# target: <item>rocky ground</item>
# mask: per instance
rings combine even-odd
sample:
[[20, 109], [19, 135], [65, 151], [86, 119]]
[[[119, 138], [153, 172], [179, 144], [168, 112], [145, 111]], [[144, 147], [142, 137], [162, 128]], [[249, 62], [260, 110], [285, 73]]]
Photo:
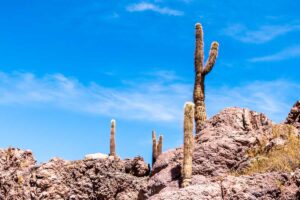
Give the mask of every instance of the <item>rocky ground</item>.
[[30, 151], [26, 151], [10, 148], [9, 149], [0, 151], [0, 199], [5, 199], [18, 200], [22, 199], [26, 200], [31, 199], [51, 199], [55, 200], [64, 199], [76, 200], [87, 199], [117, 199], [121, 200], [130, 199], [138, 199], [141, 192], [147, 185], [149, 170], [148, 164], [146, 164], [140, 156], [132, 159], [121, 160], [117, 158], [109, 157], [105, 159], [70, 161], [66, 161], [56, 158], [52, 159], [47, 163], [37, 165]]
[[[31, 152], [12, 148], [0, 151], [0, 199], [75, 199], [112, 199], [127, 200], [132, 199], [175, 200], [242, 199], [259, 199], [263, 200], [274, 199], [300, 199], [300, 168], [290, 172], [277, 172], [259, 173], [251, 175], [236, 175], [249, 166], [253, 157], [249, 156], [249, 150], [254, 149], [264, 144], [266, 149], [270, 149], [285, 143], [283, 138], [275, 140], [272, 130], [274, 123], [263, 114], [240, 108], [227, 108], [206, 122], [201, 133], [197, 133], [193, 161], [193, 178], [191, 186], [184, 188], [180, 188], [181, 182], [181, 171], [183, 155], [181, 147], [165, 152], [159, 156], [149, 175], [149, 167], [141, 157], [122, 160], [111, 157], [96, 159], [92, 158], [78, 161], [66, 161], [56, 158], [37, 166]], [[294, 134], [300, 134], [300, 100], [294, 106], [284, 123], [292, 125]]]

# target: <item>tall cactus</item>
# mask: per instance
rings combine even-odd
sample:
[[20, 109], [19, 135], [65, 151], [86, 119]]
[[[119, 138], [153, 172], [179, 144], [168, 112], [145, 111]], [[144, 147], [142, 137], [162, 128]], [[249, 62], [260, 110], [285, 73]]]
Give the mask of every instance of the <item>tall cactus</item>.
[[212, 69], [215, 63], [218, 53], [218, 49], [219, 45], [216, 41], [211, 44], [211, 48], [209, 53], [209, 57], [204, 67], [204, 54], [203, 31], [202, 26], [199, 22], [196, 25], [196, 42], [194, 63], [195, 69], [195, 76], [194, 91], [193, 95], [195, 106], [195, 115], [196, 129], [196, 133], [197, 133], [201, 130], [201, 126], [206, 119], [205, 96], [205, 77]]
[[115, 140], [116, 126], [116, 122], [113, 118], [111, 121], [110, 141], [110, 156], [112, 156], [116, 157], [116, 147]]
[[157, 157], [157, 148], [156, 135], [155, 131], [152, 131], [152, 166], [155, 162]]
[[182, 187], [186, 187], [190, 185], [192, 176], [192, 159], [194, 147], [194, 137], [193, 133], [194, 123], [194, 104], [190, 102], [187, 102], [184, 107], [184, 147], [183, 151], [184, 154], [182, 172]]
[[160, 134], [158, 143], [157, 148], [157, 158], [161, 153], [162, 155], [162, 151], [163, 145], [162, 147], [163, 143], [163, 136], [161, 135]]

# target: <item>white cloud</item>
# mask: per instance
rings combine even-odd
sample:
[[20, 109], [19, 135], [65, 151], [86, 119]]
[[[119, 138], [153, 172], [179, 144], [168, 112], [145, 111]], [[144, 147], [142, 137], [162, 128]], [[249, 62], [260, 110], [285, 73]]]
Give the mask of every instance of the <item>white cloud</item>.
[[247, 43], [264, 43], [272, 40], [277, 37], [288, 33], [293, 31], [297, 31], [300, 30], [300, 24], [296, 24], [276, 25], [265, 25], [260, 27], [256, 30], [252, 30], [243, 25], [239, 24], [232, 24], [226, 28], [222, 31], [224, 34], [229, 36], [237, 40]]
[[256, 111], [265, 113], [268, 117], [277, 122], [280, 122], [285, 119], [293, 104], [296, 100], [300, 98], [298, 94], [300, 93], [300, 84], [284, 80], [278, 80], [274, 81], [256, 81], [243, 85], [235, 87], [207, 88], [207, 104], [208, 110], [210, 114], [214, 114], [218, 112], [225, 107], [230, 107], [235, 106], [242, 107], [246, 107]]
[[174, 71], [161, 70], [157, 70], [159, 71], [149, 72], [151, 73], [145, 73], [145, 75], [148, 75], [159, 78], [160, 79], [166, 81], [172, 81], [179, 80], [182, 78], [178, 76], [177, 75]]
[[[185, 102], [192, 100], [192, 94], [193, 84], [184, 84], [177, 80], [169, 81], [165, 81], [163, 77], [156, 77], [150, 76], [146, 79], [141, 80], [137, 79], [114, 88], [107, 87], [94, 83], [84, 84], [73, 78], [67, 77], [61, 74], [46, 75], [42, 77], [38, 77], [31, 73], [0, 73], [0, 105], [5, 106], [9, 105], [24, 106], [39, 106], [47, 108], [51, 107], [55, 107], [76, 112], [86, 113], [113, 118], [133, 120], [165, 122], [181, 122], [183, 115], [183, 106]], [[212, 88], [207, 84], [207, 93], [206, 98], [207, 110], [210, 117], [224, 108], [233, 106], [246, 107], [266, 114], [272, 119], [278, 122], [284, 119], [289, 111], [293, 103], [299, 98], [300, 84], [282, 80], [268, 81], [253, 82], [235, 87], [222, 87]]]
[[265, 56], [257, 57], [255, 57], [248, 60], [251, 62], [262, 62], [279, 61], [284, 60], [297, 57], [300, 57], [300, 45], [296, 46], [295, 46], [287, 48], [281, 51], [274, 54]]
[[70, 78], [60, 74], [47, 75], [43, 77], [37, 77], [33, 74], [29, 73], [0, 73], [0, 105], [12, 104], [16, 105], [37, 106], [42, 105], [53, 106], [74, 111], [119, 118], [155, 121], [172, 121], [177, 120], [180, 115], [184, 101], [189, 100], [190, 95], [189, 86], [178, 83], [167, 83], [159, 77], [151, 80], [134, 80], [126, 84], [120, 86], [118, 89], [105, 87], [95, 83], [91, 83], [88, 85], [84, 85], [74, 78]]
[[156, 12], [162, 14], [174, 16], [180, 16], [184, 15], [184, 12], [177, 10], [166, 7], [161, 7], [157, 5], [150, 3], [143, 2], [139, 3], [130, 5], [125, 9], [130, 12], [134, 12], [151, 11]]

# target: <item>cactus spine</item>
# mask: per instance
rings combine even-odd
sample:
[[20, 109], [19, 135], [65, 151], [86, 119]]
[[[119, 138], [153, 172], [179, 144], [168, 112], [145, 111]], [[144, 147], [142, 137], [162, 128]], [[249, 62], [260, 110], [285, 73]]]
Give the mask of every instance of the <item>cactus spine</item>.
[[116, 122], [113, 118], [111, 121], [111, 125], [110, 138], [110, 156], [112, 156], [116, 157], [116, 149], [115, 138], [116, 126]]
[[202, 26], [199, 22], [196, 25], [196, 42], [194, 63], [195, 69], [195, 79], [193, 96], [195, 105], [195, 115], [196, 129], [196, 133], [197, 133], [201, 130], [201, 126], [206, 120], [205, 96], [205, 87], [204, 83], [205, 81], [205, 77], [212, 69], [215, 63], [218, 53], [218, 48], [219, 44], [216, 42], [211, 43], [211, 48], [209, 53], [209, 57], [204, 67], [204, 54], [203, 31]]
[[194, 147], [194, 137], [193, 133], [194, 123], [194, 104], [190, 102], [187, 102], [184, 107], [184, 153], [182, 173], [182, 187], [186, 187], [190, 185], [192, 176], [192, 159]]
[[155, 162], [157, 157], [157, 148], [156, 135], [155, 131], [152, 131], [152, 166]]

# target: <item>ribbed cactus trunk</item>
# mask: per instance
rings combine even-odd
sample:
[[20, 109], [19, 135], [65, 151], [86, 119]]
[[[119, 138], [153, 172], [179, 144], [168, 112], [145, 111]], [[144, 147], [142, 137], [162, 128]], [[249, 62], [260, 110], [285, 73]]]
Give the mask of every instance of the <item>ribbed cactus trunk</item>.
[[160, 135], [157, 147], [157, 157], [162, 154], [163, 142], [163, 137], [164, 136]]
[[116, 122], [113, 118], [113, 120], [111, 120], [111, 125], [110, 140], [110, 156], [112, 156], [116, 157], [116, 147], [115, 140], [116, 126]]
[[219, 44], [217, 42], [213, 42], [210, 50], [209, 57], [204, 68], [204, 54], [203, 31], [202, 26], [199, 22], [196, 25], [196, 42], [194, 63], [195, 67], [195, 78], [193, 98], [194, 98], [195, 110], [196, 133], [200, 132], [202, 124], [206, 121], [207, 115], [206, 117], [205, 96], [205, 77], [212, 69], [215, 63], [217, 57]]
[[152, 131], [152, 164], [153, 166], [155, 162], [157, 157], [157, 148], [156, 135], [155, 131]]
[[184, 147], [183, 152], [184, 154], [182, 172], [182, 187], [186, 187], [190, 185], [192, 176], [192, 159], [194, 148], [194, 137], [193, 133], [194, 123], [194, 104], [190, 102], [189, 102], [185, 104], [184, 109]]

